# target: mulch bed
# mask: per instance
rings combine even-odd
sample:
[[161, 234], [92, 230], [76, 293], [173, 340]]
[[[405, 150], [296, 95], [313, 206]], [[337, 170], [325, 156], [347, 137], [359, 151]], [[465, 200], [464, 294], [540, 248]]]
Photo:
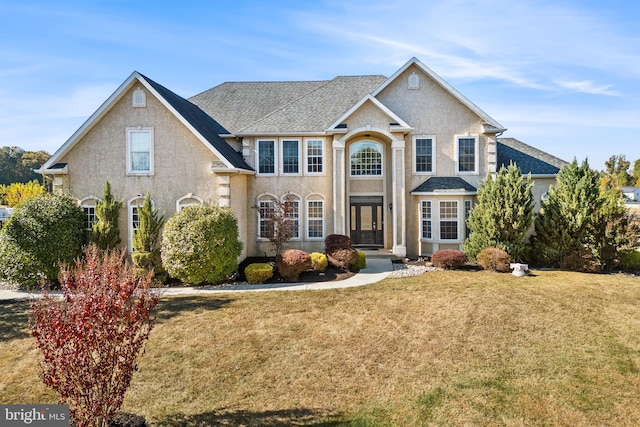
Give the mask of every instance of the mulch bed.
[[[298, 283], [306, 283], [325, 282], [343, 280], [352, 276], [356, 273], [350, 271], [346, 271], [329, 265], [323, 272], [315, 271], [310, 271], [302, 273], [298, 279], [293, 282]], [[236, 280], [239, 281], [246, 281], [246, 277], [244, 275], [244, 270], [247, 265], [255, 263], [275, 263], [275, 257], [248, 257], [238, 266], [239, 276]], [[276, 274], [271, 278], [263, 283], [282, 283], [287, 281]]]

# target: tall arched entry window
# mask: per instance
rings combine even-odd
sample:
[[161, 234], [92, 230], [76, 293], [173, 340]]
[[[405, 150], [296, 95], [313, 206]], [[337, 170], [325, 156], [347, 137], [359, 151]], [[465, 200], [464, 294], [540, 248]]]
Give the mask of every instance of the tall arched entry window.
[[361, 176], [382, 176], [382, 157], [383, 149], [382, 144], [371, 141], [361, 141], [351, 145], [349, 150], [350, 162], [350, 174], [352, 177]]

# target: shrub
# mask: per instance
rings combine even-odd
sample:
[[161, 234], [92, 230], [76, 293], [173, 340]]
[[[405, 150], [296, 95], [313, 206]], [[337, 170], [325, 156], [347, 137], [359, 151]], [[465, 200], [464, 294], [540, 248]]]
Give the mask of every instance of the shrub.
[[434, 253], [431, 259], [433, 266], [440, 268], [447, 269], [452, 269], [462, 267], [468, 260], [467, 256], [462, 251], [456, 250], [444, 249], [446, 250], [440, 250]]
[[280, 276], [286, 280], [297, 280], [300, 274], [305, 271], [312, 269], [312, 264], [311, 257], [307, 252], [297, 249], [289, 249], [284, 251], [276, 256], [276, 264]]
[[150, 193], [147, 193], [142, 206], [137, 207], [139, 222], [138, 228], [135, 230], [133, 238], [133, 248], [135, 252], [132, 255], [132, 260], [141, 275], [149, 271], [153, 270], [157, 278], [161, 278], [165, 275], [162, 266], [159, 244], [159, 239], [164, 220], [152, 204]]
[[121, 201], [116, 201], [112, 195], [110, 182], [107, 180], [104, 188], [102, 200], [97, 202], [95, 209], [96, 222], [92, 226], [90, 242], [94, 243], [101, 249], [105, 250], [115, 248], [121, 242], [118, 224], [119, 216], [119, 212], [123, 205]]
[[640, 251], [632, 250], [622, 251], [622, 265], [623, 269], [631, 271], [640, 271]]
[[324, 253], [314, 252], [310, 254], [313, 267], [314, 270], [319, 271], [325, 271], [328, 265], [328, 262], [327, 257]]
[[6, 203], [9, 207], [16, 207], [28, 199], [37, 196], [43, 196], [46, 192], [44, 186], [36, 180], [34, 180], [27, 183], [13, 183], [7, 186], [4, 190], [4, 195]]
[[15, 209], [14, 213], [0, 232], [0, 278], [26, 286], [33, 286], [41, 280], [54, 281], [58, 276], [60, 263], [72, 263], [82, 252], [84, 217], [84, 211], [68, 196], [37, 196], [27, 200]]
[[357, 261], [349, 267], [357, 271], [366, 268], [366, 255], [363, 251], [356, 250], [357, 256]]
[[351, 238], [349, 236], [336, 234], [329, 234], [325, 239], [325, 251], [327, 254], [337, 249], [346, 249], [351, 248], [352, 244]]
[[263, 283], [268, 280], [272, 278], [274, 273], [274, 269], [272, 265], [267, 263], [254, 263], [249, 265], [245, 268], [244, 273], [248, 283], [253, 284]]
[[496, 248], [484, 248], [476, 257], [478, 265], [479, 265], [486, 270], [500, 272], [509, 272], [511, 259], [509, 255], [506, 251]]
[[601, 271], [602, 267], [599, 261], [592, 253], [592, 252], [586, 249], [579, 249], [571, 252], [563, 257], [560, 262], [560, 268], [572, 271], [590, 273], [597, 273]]
[[335, 249], [330, 252], [327, 252], [327, 257], [330, 264], [345, 271], [350, 269], [349, 268], [353, 265], [357, 263], [358, 259], [358, 255], [356, 249], [351, 247], [347, 248], [343, 248]]
[[30, 329], [42, 354], [41, 370], [44, 383], [59, 393], [61, 401], [69, 404], [72, 425], [84, 426], [93, 425], [105, 425], [116, 413], [122, 405], [125, 393], [137, 368], [136, 358], [154, 326], [150, 315], [159, 298], [150, 292], [151, 275], [138, 278], [130, 264], [125, 261], [125, 251], [101, 253], [97, 247], [91, 246], [85, 252], [85, 260], [76, 262], [75, 267], [63, 267], [60, 276], [63, 294], [62, 299], [50, 295], [45, 291], [42, 298], [33, 302]]
[[238, 260], [242, 250], [242, 244], [239, 240], [237, 219], [229, 208], [195, 205], [187, 208], [173, 215], [167, 222], [163, 230], [161, 257], [163, 265], [169, 275], [185, 282], [196, 283], [208, 282], [213, 283], [221, 282], [230, 276], [237, 270]]

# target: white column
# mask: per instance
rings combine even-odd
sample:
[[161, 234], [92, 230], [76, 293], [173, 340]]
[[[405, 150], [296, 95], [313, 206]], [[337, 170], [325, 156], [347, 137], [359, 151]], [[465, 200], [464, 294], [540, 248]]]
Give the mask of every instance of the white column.
[[346, 168], [345, 159], [345, 142], [334, 138], [333, 143], [333, 205], [334, 227], [333, 233], [338, 234], [348, 235], [346, 231], [346, 181], [345, 172]]
[[393, 241], [392, 250], [393, 254], [402, 257], [406, 256], [406, 225], [405, 172], [405, 140], [392, 140], [392, 211]]

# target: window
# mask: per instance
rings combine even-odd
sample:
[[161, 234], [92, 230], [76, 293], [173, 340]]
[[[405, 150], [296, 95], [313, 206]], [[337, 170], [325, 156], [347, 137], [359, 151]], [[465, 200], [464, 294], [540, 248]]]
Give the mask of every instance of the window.
[[434, 173], [434, 137], [418, 137], [414, 139], [414, 146], [415, 158], [414, 171], [417, 173]]
[[268, 199], [264, 199], [259, 201], [258, 206], [259, 225], [258, 234], [258, 238], [263, 239], [268, 239], [273, 237], [273, 230], [271, 225], [270, 220], [273, 216], [275, 207], [273, 200]]
[[133, 253], [133, 237], [140, 224], [140, 219], [138, 211], [138, 206], [142, 206], [144, 202], [144, 198], [137, 196], [128, 201], [129, 221], [129, 236], [128, 234], [129, 240], [129, 251]]
[[128, 129], [127, 134], [127, 153], [128, 173], [133, 174], [149, 174], [153, 173], [153, 133], [151, 128], [141, 128], [139, 129]]
[[284, 206], [284, 215], [290, 222], [291, 239], [300, 239], [300, 200], [290, 197], [283, 200]]
[[176, 201], [176, 211], [179, 212], [185, 208], [195, 205], [202, 205], [203, 201], [201, 198], [196, 196], [190, 193], [180, 198]]
[[84, 229], [91, 232], [93, 224], [96, 222], [95, 206], [82, 206], [82, 208], [85, 214]]
[[433, 238], [432, 233], [432, 206], [431, 201], [421, 201], [421, 238], [430, 240]]
[[282, 174], [300, 174], [300, 159], [299, 140], [282, 140]]
[[458, 201], [440, 201], [439, 204], [440, 232], [440, 240], [458, 240]]
[[457, 137], [457, 152], [458, 172], [463, 173], [476, 173], [477, 171], [478, 156], [477, 137], [472, 136], [470, 137]]
[[258, 174], [275, 174], [276, 170], [275, 145], [275, 140], [257, 140], [258, 148]]
[[136, 88], [133, 93], [132, 96], [132, 106], [135, 107], [146, 107], [146, 96], [144, 91], [140, 88]]
[[306, 157], [307, 161], [306, 168], [306, 172], [309, 174], [321, 174], [324, 172], [323, 167], [323, 140], [306, 140]]
[[382, 176], [382, 146], [381, 144], [369, 141], [363, 141], [351, 145], [350, 150], [350, 171], [351, 176]]
[[307, 200], [307, 237], [310, 239], [322, 239], [324, 236], [324, 205], [323, 200]]
[[465, 200], [464, 203], [464, 209], [465, 229], [465, 238], [468, 238], [471, 232], [467, 224], [467, 222], [469, 218], [470, 212], [472, 208], [472, 201], [470, 200]]

